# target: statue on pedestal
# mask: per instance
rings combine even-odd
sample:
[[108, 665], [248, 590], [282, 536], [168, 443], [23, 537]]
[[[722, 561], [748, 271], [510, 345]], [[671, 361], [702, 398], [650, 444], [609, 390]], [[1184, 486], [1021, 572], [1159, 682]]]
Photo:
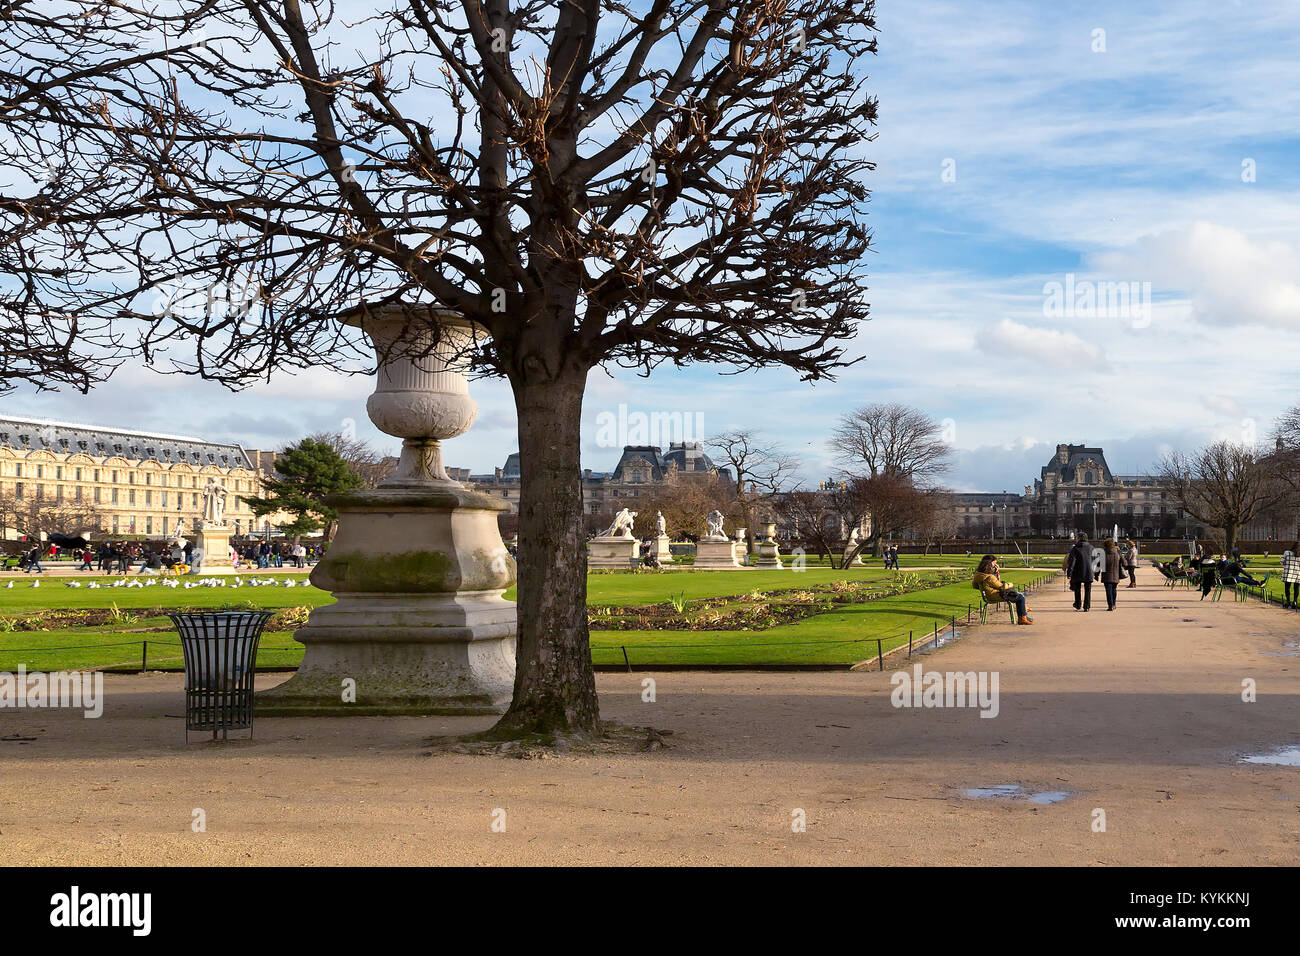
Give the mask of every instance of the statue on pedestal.
[[656, 517], [656, 535], [660, 537], [666, 536], [666, 522], [660, 510]]
[[203, 505], [203, 524], [218, 527], [224, 527], [224, 515], [225, 501], [228, 490], [213, 477], [209, 478], [202, 491]]
[[626, 507], [619, 511], [610, 527], [599, 537], [620, 537], [629, 538], [633, 537], [633, 528], [635, 519], [638, 513], [629, 511]]
[[708, 527], [708, 537], [716, 539], [719, 538], [726, 540], [726, 536], [723, 525], [725, 519], [723, 514], [719, 510], [714, 510], [706, 516], [706, 520]]

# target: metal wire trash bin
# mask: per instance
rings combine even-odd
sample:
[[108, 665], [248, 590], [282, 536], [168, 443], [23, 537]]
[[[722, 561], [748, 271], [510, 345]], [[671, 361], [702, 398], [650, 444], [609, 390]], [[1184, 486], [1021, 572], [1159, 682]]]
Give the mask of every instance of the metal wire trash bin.
[[185, 674], [185, 730], [187, 743], [189, 731], [211, 731], [213, 741], [219, 733], [227, 740], [229, 731], [247, 729], [252, 734], [254, 676], [258, 643], [263, 630], [272, 613], [263, 611], [234, 611], [230, 612], [172, 613], [167, 615], [177, 627], [181, 639]]

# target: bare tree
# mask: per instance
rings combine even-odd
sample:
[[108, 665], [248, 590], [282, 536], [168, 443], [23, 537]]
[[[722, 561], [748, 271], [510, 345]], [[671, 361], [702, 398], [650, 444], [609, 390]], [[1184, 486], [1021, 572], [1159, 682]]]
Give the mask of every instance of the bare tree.
[[1156, 465], [1155, 478], [1166, 486], [1178, 507], [1200, 521], [1222, 533], [1225, 549], [1235, 548], [1239, 531], [1276, 497], [1276, 470], [1265, 456], [1252, 446], [1220, 440], [1192, 453], [1171, 452]]
[[861, 527], [870, 515], [871, 503], [858, 480], [827, 482], [817, 491], [798, 489], [779, 495], [774, 504], [780, 522], [788, 532], [802, 539], [809, 549], [825, 557], [832, 567], [847, 569], [868, 544], [868, 540], [862, 538], [851, 548], [846, 546], [852, 530]]
[[793, 481], [800, 466], [799, 460], [786, 452], [778, 445], [766, 442], [758, 431], [746, 429], [738, 429], [717, 434], [705, 442], [714, 451], [717, 462], [730, 468], [733, 476], [735, 505], [747, 530], [747, 549], [754, 551], [755, 527], [758, 518], [756, 508], [769, 507], [775, 497]]
[[[372, 368], [359, 334], [336, 319], [355, 308], [408, 304], [411, 325], [428, 324], [427, 305], [455, 310], [487, 330], [469, 358], [480, 372], [506, 377], [516, 398], [521, 464], [517, 664], [513, 703], [494, 733], [595, 732], [599, 717], [587, 632], [580, 448], [581, 408], [588, 372], [603, 363], [649, 371], [663, 363], [719, 362], [736, 370], [782, 365], [819, 380], [851, 362], [842, 345], [865, 317], [866, 186], [876, 109], [859, 67], [875, 49], [874, 3], [831, 0], [572, 0], [398, 0], [356, 24], [343, 23], [329, 4], [278, 0], [178, 0], [164, 9], [114, 9], [176, 45], [169, 72], [141, 67], [91, 108], [74, 101], [63, 125], [89, 163], [96, 147], [130, 185], [140, 215], [106, 237], [116, 256], [113, 277], [63, 297], [61, 315], [76, 321], [143, 319], [141, 349], [150, 362], [237, 386], [281, 370], [326, 365], [356, 372]], [[48, 144], [36, 130], [16, 146], [35, 158]], [[176, 36], [203, 17], [200, 45]], [[177, 292], [160, 310], [150, 306], [161, 288]], [[130, 35], [111, 24], [108, 38]]]
[[19, 497], [11, 492], [0, 492], [0, 537], [6, 537], [10, 529], [37, 542], [45, 534], [58, 533], [73, 537], [102, 531], [106, 524], [105, 514], [92, 503], [75, 499], [27, 495]]
[[716, 509], [726, 513], [733, 510], [733, 488], [725, 482], [679, 474], [675, 474], [650, 488], [633, 507], [639, 512], [634, 527], [640, 537], [652, 537], [656, 531], [656, 511], [664, 514], [667, 531], [670, 536], [699, 538], [707, 532], [705, 515]]
[[830, 446], [845, 474], [860, 477], [900, 478], [918, 485], [927, 485], [950, 469], [951, 447], [942, 437], [942, 426], [923, 411], [896, 403], [866, 405], [842, 416], [830, 439]]
[[[153, 172], [119, 161], [112, 129], [97, 129], [96, 117], [107, 118], [110, 103], [138, 105], [144, 85], [161, 92], [170, 73], [186, 69], [188, 47], [168, 49], [154, 43], [154, 24], [126, 6], [94, 0], [71, 0], [55, 5], [35, 0], [0, 0], [0, 276], [0, 394], [25, 382], [41, 389], [69, 386], [85, 393], [121, 362], [120, 333], [113, 331], [105, 309], [79, 310], [67, 307], [79, 295], [90, 294], [105, 278], [121, 275], [120, 248], [131, 239], [120, 231], [147, 209], [140, 196], [148, 191]], [[187, 31], [185, 14], [170, 19], [177, 33]], [[197, 7], [187, 15], [196, 21], [203, 13]]]
[[951, 494], [947, 489], [931, 488], [922, 491], [913, 516], [905, 530], [916, 532], [924, 540], [925, 554], [929, 555], [931, 546], [938, 544], [939, 555], [943, 553], [943, 543], [956, 537], [959, 529], [959, 524]]

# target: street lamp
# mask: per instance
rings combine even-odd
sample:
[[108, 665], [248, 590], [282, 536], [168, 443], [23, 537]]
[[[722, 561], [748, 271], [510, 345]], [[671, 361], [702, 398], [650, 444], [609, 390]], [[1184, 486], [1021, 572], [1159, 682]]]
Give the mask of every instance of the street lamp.
[[1090, 501], [1093, 519], [1093, 540], [1097, 540], [1097, 504], [1096, 500]]

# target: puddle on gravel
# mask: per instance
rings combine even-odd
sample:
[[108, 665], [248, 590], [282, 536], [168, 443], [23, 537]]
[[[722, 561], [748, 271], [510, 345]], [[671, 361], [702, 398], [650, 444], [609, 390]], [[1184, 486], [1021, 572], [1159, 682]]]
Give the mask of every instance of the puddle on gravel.
[[973, 799], [1001, 798], [1022, 799], [1032, 804], [1045, 805], [1059, 803], [1069, 798], [1072, 794], [1066, 791], [1054, 791], [1032, 792], [1026, 791], [1020, 784], [1003, 784], [977, 788], [967, 788], [962, 791], [963, 796]]
[[1256, 764], [1264, 764], [1268, 765], [1300, 767], [1300, 745], [1291, 745], [1260, 754], [1244, 755], [1240, 758], [1241, 762]]
[[[1283, 640], [1281, 650], [1263, 651], [1259, 653], [1265, 656], [1277, 656], [1300, 657], [1300, 641], [1296, 640]], [[1247, 635], [1249, 636], [1267, 637], [1271, 635]]]

